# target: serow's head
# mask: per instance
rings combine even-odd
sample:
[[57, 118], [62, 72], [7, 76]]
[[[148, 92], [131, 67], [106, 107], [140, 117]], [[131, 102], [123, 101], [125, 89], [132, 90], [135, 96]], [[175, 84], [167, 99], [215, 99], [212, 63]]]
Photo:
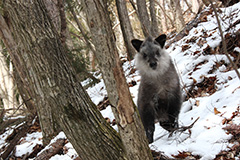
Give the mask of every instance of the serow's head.
[[154, 39], [151, 37], [146, 38], [144, 41], [142, 41], [137, 39], [133, 39], [131, 42], [134, 47], [138, 52], [138, 53], [135, 58], [136, 62], [136, 66], [140, 71], [141, 72], [147, 72], [151, 71], [156, 70], [161, 72], [165, 67], [166, 69], [165, 64], [168, 64], [169, 55], [165, 52], [164, 47], [166, 40], [166, 36], [167, 35], [163, 34], [158, 37]]

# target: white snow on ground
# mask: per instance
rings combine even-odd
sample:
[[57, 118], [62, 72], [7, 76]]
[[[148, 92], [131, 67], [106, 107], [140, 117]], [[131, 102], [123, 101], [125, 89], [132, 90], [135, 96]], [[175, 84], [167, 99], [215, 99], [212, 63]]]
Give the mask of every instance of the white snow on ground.
[[20, 139], [20, 144], [16, 146], [16, 153], [14, 154], [18, 157], [21, 157], [27, 153], [29, 153], [30, 154], [35, 146], [38, 144], [41, 144], [42, 146], [42, 133], [40, 132], [35, 132], [30, 134], [29, 135], [28, 133], [26, 137]]
[[[191, 132], [187, 131], [186, 132], [173, 134], [170, 138], [168, 132], [161, 128], [157, 122], [155, 126], [156, 128], [154, 135], [154, 142], [149, 146], [153, 149], [163, 152], [168, 156], [177, 155], [181, 151], [188, 151], [195, 155], [200, 155], [202, 160], [209, 160], [214, 159], [216, 154], [232, 145], [227, 142], [231, 137], [222, 128], [226, 126], [222, 124], [223, 118], [230, 118], [240, 104], [240, 81], [237, 77], [235, 71], [226, 71], [226, 67], [224, 64], [209, 74], [209, 71], [213, 70], [214, 65], [222, 60], [226, 63], [230, 63], [229, 62], [225, 55], [205, 55], [204, 50], [207, 46], [214, 48], [219, 45], [221, 41], [215, 16], [211, 15], [206, 17], [208, 21], [200, 23], [197, 27], [189, 31], [189, 35], [185, 37], [181, 40], [171, 45], [167, 50], [170, 54], [174, 62], [181, 78], [182, 87], [183, 85], [188, 90], [195, 82], [199, 83], [203, 81], [204, 77], [216, 77], [216, 92], [211, 95], [207, 94], [201, 97], [191, 98], [184, 102], [179, 117], [179, 126], [187, 126], [191, 124], [199, 117], [199, 118], [191, 129]], [[231, 7], [222, 10], [220, 17], [224, 34], [226, 34], [225, 30], [233, 23], [240, 19], [240, 2]], [[41, 144], [42, 134], [38, 132], [29, 135], [16, 147], [16, 155], [19, 156], [23, 155], [31, 151], [36, 144]], [[136, 81], [137, 85], [130, 87], [130, 91], [133, 97], [134, 102], [136, 103], [139, 83], [140, 83], [140, 77], [136, 71], [134, 74], [129, 75], [130, 70], [134, 67], [134, 61], [124, 63], [123, 67], [127, 78], [127, 82]], [[102, 79], [101, 82], [92, 87], [88, 88], [87, 91], [95, 104], [98, 104], [107, 94], [103, 81]], [[68, 160], [75, 158], [77, 154], [70, 143], [68, 143], [64, 146], [69, 149], [66, 155], [57, 155], [51, 158], [51, 160]], [[114, 118], [110, 106], [101, 112], [104, 117], [108, 117], [112, 121]], [[4, 145], [5, 139], [12, 131], [10, 130], [0, 136], [0, 147]], [[57, 137], [53, 139], [49, 145], [59, 138], [66, 138], [62, 131]], [[185, 42], [193, 37], [198, 37], [194, 43], [187, 43]], [[240, 28], [240, 23], [234, 29], [230, 29], [228, 32], [232, 33]], [[182, 51], [182, 45], [190, 45], [189, 49]], [[234, 123], [239, 124], [240, 119], [239, 117], [234, 119]], [[207, 42], [199, 46], [197, 43], [203, 40]], [[214, 107], [220, 113], [218, 114], [214, 114]], [[240, 53], [240, 48], [236, 47], [234, 50]], [[208, 34], [207, 38], [204, 38], [204, 34]], [[182, 94], [186, 95], [184, 89]], [[199, 63], [204, 62], [204, 64]], [[48, 145], [45, 149], [49, 147]]]

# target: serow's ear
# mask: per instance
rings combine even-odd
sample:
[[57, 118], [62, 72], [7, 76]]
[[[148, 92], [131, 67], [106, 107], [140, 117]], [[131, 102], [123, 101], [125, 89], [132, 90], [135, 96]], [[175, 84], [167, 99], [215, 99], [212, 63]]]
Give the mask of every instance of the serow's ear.
[[143, 41], [137, 39], [133, 39], [132, 41], [131, 39], [131, 42], [134, 48], [139, 52], [140, 51], [140, 47], [143, 42]]
[[163, 34], [161, 35], [154, 40], [157, 41], [163, 49], [164, 46], [166, 41], [166, 36], [167, 35]]

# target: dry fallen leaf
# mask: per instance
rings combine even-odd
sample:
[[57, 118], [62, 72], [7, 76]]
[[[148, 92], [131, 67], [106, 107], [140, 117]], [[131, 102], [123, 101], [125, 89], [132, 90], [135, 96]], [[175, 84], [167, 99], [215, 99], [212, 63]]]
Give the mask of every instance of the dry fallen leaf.
[[221, 113], [221, 112], [217, 110], [218, 109], [214, 107], [214, 114], [216, 115]]

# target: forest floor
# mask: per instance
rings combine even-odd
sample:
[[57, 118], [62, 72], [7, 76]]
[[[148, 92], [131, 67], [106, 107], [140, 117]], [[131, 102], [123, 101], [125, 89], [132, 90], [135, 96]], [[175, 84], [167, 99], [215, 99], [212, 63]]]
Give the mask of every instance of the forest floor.
[[[166, 159], [178, 159], [227, 160], [240, 159], [240, 80], [237, 75], [225, 54], [223, 54], [223, 46], [218, 25], [212, 8], [207, 8], [196, 18], [199, 21], [189, 29], [184, 31], [184, 34], [178, 38], [168, 35], [169, 39], [166, 49], [170, 54], [179, 74], [183, 90], [182, 91], [185, 98], [182, 107], [179, 117], [179, 124], [182, 128], [189, 126], [187, 129], [170, 134], [160, 127], [158, 123], [155, 124], [154, 142], [150, 146], [155, 160]], [[49, 145], [44, 148], [42, 146], [42, 134], [37, 120], [35, 119], [27, 133], [25, 133], [13, 148], [8, 159], [39, 159], [40, 155], [52, 152], [51, 160], [80, 160], [73, 147], [67, 139], [63, 132], [53, 139]], [[219, 8], [218, 12], [228, 52], [231, 58], [238, 68], [240, 67], [240, 3], [227, 8]], [[107, 94], [102, 78], [101, 82], [92, 87], [88, 87], [87, 91], [93, 101], [98, 107], [102, 114], [114, 129], [118, 130], [116, 125], [115, 120], [108, 102]], [[131, 94], [135, 103], [136, 103], [139, 84], [141, 79], [138, 73], [134, 67], [134, 61], [129, 62], [122, 58], [123, 66]], [[11, 140], [20, 133], [22, 124], [6, 128], [0, 135], [0, 155], [7, 148]], [[89, 81], [85, 81], [81, 84], [86, 85]]]

